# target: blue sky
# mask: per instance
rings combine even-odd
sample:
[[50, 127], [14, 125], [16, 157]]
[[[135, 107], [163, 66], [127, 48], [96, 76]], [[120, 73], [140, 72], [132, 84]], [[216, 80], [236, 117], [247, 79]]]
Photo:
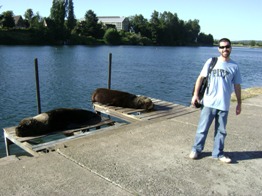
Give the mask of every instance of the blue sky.
[[[130, 1], [116, 0], [74, 0], [74, 8], [76, 19], [83, 18], [86, 12], [91, 9], [98, 16], [129, 16], [142, 14], [145, 18], [150, 19], [151, 15], [155, 10], [161, 13], [168, 11], [172, 13], [176, 13], [180, 19], [185, 21], [197, 19], [200, 21], [201, 31], [207, 34], [212, 34], [215, 39], [219, 39], [223, 37], [227, 37], [232, 40], [262, 40], [262, 25], [260, 20], [262, 19], [262, 0], [212, 0], [134, 0]], [[30, 8], [33, 9], [34, 13], [38, 12], [43, 17], [48, 17], [50, 14], [50, 9], [52, 5], [52, 0], [0, 0], [0, 13], [5, 11], [12, 10], [15, 15], [24, 15], [25, 11]]]

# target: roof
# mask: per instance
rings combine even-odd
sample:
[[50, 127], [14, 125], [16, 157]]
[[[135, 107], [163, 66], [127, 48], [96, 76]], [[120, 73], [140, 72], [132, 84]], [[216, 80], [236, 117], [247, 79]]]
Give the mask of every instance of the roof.
[[22, 16], [20, 15], [16, 16], [13, 17], [13, 18], [15, 22], [15, 24], [17, 24], [19, 20], [23, 20]]
[[100, 16], [102, 17], [98, 17], [98, 21], [101, 22], [105, 23], [109, 22], [113, 23], [111, 22], [123, 22], [126, 18], [127, 17], [112, 16]]

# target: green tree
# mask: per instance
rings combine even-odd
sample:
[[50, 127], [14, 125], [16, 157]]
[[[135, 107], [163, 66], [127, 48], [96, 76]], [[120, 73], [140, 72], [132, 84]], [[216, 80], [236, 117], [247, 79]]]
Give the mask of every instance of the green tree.
[[27, 9], [24, 15], [25, 19], [29, 21], [31, 21], [34, 15], [34, 14], [32, 9]]
[[79, 23], [78, 21], [75, 27], [72, 31], [72, 34], [74, 34], [78, 36], [85, 36], [85, 30], [86, 22], [84, 21], [80, 21]]
[[30, 27], [36, 29], [40, 30], [44, 28], [44, 20], [40, 15], [38, 11], [36, 14], [32, 16], [30, 24]]
[[201, 32], [198, 36], [197, 41], [198, 44], [203, 45], [213, 45], [214, 41], [213, 36], [211, 34], [207, 35]]
[[180, 38], [179, 34], [180, 32], [180, 26], [179, 19], [177, 15], [178, 14], [173, 14], [170, 12], [165, 12], [162, 14], [160, 14], [160, 21], [162, 25], [163, 32], [161, 36], [162, 37], [161, 40], [162, 44], [167, 45], [177, 45], [179, 41], [178, 41]]
[[200, 31], [200, 29], [199, 20], [195, 20], [197, 19], [193, 20], [189, 20], [189, 21], [185, 23], [186, 33], [186, 41], [188, 44], [195, 43], [196, 43], [198, 35]]
[[250, 44], [253, 48], [256, 44], [256, 43], [253, 39], [251, 42], [250, 40]]
[[155, 11], [154, 11], [151, 16], [150, 23], [151, 37], [154, 44], [159, 44], [160, 36], [161, 26], [159, 18], [159, 12]]
[[13, 28], [15, 26], [15, 22], [13, 17], [14, 15], [12, 11], [6, 11], [2, 13], [2, 17], [0, 18], [2, 18], [1, 23], [0, 21], [2, 27], [9, 28]]
[[0, 16], [0, 28], [2, 25], [3, 15], [1, 13]]
[[110, 28], [106, 30], [104, 37], [105, 43], [112, 45], [116, 45], [120, 44], [121, 38], [117, 30], [113, 28]]
[[32, 24], [31, 25], [32, 21], [32, 20], [34, 16], [33, 10], [31, 9], [27, 9], [24, 15], [26, 23], [27, 21], [29, 25], [30, 28]]
[[84, 26], [85, 30], [85, 35], [87, 36], [91, 36], [95, 38], [102, 38], [103, 35], [101, 35], [102, 30], [102, 26], [99, 22], [98, 24], [98, 18], [95, 13], [91, 10], [88, 10], [85, 15], [85, 22]]
[[67, 4], [68, 3], [67, 0], [53, 0], [53, 2], [52, 6], [50, 10], [50, 19], [53, 20], [54, 24], [51, 28], [53, 28], [50, 30], [52, 30], [55, 36], [55, 39], [60, 40], [64, 40], [65, 36], [65, 30], [64, 26], [66, 14]]
[[129, 17], [130, 24], [132, 31], [134, 31], [136, 33], [140, 34], [142, 36], [149, 37], [150, 39], [151, 35], [151, 32], [149, 28], [149, 24], [148, 20], [143, 17], [143, 15], [139, 14], [141, 15], [137, 15]]
[[68, 5], [68, 7], [67, 12], [68, 12], [67, 16], [67, 20], [66, 25], [67, 27], [70, 32], [73, 30], [76, 25], [76, 21], [74, 13], [74, 8], [73, 1], [71, 0], [69, 0]]

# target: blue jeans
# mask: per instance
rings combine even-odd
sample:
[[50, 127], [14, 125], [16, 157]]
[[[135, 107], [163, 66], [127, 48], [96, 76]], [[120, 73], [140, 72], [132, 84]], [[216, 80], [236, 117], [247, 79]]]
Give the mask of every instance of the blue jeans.
[[208, 132], [209, 129], [214, 119], [215, 119], [215, 125], [214, 140], [214, 144], [212, 153], [212, 157], [217, 158], [224, 156], [224, 151], [223, 153], [224, 147], [224, 143], [226, 135], [227, 135], [226, 130], [227, 119], [228, 115], [228, 111], [223, 111], [216, 109], [205, 107], [203, 107], [201, 112], [198, 126], [195, 138], [195, 141], [193, 146], [192, 151], [199, 153], [201, 153], [204, 148], [205, 143]]

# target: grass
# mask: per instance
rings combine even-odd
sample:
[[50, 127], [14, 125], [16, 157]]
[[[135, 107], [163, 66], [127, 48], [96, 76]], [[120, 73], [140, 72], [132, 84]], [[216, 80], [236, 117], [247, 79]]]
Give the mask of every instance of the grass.
[[[249, 98], [254, 97], [258, 95], [262, 94], [262, 87], [254, 87], [252, 88], [242, 89], [241, 94], [241, 99], [244, 100]], [[231, 101], [235, 102], [233, 101], [237, 101], [235, 94], [236, 93], [232, 93], [231, 100]]]

